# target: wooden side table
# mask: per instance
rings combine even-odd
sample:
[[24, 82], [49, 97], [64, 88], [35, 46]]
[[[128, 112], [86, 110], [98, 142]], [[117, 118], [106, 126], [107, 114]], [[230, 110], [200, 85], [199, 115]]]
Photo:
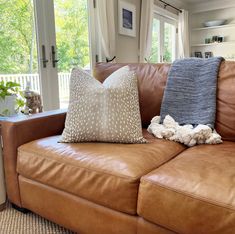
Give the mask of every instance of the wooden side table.
[[1, 118], [0, 120], [0, 211], [1, 211], [5, 208], [6, 198], [5, 182], [4, 177], [3, 159], [2, 152], [2, 145], [1, 128]]

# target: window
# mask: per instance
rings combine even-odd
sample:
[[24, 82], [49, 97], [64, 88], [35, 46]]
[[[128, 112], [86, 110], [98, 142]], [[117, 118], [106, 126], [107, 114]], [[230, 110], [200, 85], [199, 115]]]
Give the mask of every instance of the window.
[[69, 98], [69, 85], [71, 69], [78, 66], [86, 70], [90, 70], [90, 61], [88, 21], [88, 7], [87, 0], [54, 0], [55, 31], [56, 42], [56, 46], [59, 60], [57, 65], [59, 90], [60, 108], [65, 108], [68, 106]]
[[[152, 38], [152, 44], [151, 55], [149, 59], [150, 62], [155, 63], [167, 62], [169, 63], [173, 62], [176, 58], [177, 46], [177, 39], [176, 35], [177, 25], [177, 19], [175, 19], [158, 14], [160, 13], [156, 13], [155, 12], [153, 21]], [[165, 12], [167, 11], [165, 10], [160, 10]]]
[[42, 95], [44, 110], [48, 110], [67, 107], [69, 95], [69, 82], [71, 69], [76, 66], [80, 66], [88, 70], [90, 69], [90, 49], [88, 23], [89, 23], [88, 6], [89, 1], [85, 0], [14, 0], [10, 1], [2, 1], [0, 5], [0, 80], [7, 81], [15, 81], [19, 83], [24, 90], [28, 82], [32, 83], [30, 88]]
[[160, 62], [160, 19], [159, 19], [155, 17], [153, 20], [153, 24], [152, 37], [152, 45], [151, 56], [150, 58], [151, 62]]

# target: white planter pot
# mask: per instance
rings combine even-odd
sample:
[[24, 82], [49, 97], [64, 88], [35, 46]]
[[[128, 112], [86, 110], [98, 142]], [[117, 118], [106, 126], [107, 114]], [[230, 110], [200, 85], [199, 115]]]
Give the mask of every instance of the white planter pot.
[[16, 101], [16, 97], [17, 99], [16, 95], [12, 95], [10, 96], [6, 96], [5, 99], [0, 98], [0, 115], [8, 116], [13, 115], [17, 112], [15, 111]]

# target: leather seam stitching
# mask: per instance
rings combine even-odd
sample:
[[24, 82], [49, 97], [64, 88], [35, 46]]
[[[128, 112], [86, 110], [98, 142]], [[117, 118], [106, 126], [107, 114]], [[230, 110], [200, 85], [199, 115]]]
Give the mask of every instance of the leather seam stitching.
[[53, 185], [48, 184], [38, 180], [34, 180], [34, 179], [27, 177], [29, 176], [19, 175], [24, 179], [26, 179], [40, 184], [45, 186], [50, 187], [59, 191], [61, 191], [68, 194], [72, 195], [85, 200], [89, 202], [93, 203], [97, 205], [102, 206], [105, 208], [111, 209], [117, 212], [121, 212], [128, 215], [135, 216], [136, 216], [137, 212], [136, 213], [137, 209], [133, 212], [128, 210], [128, 211], [123, 209], [119, 209], [119, 208], [114, 206], [110, 206], [109, 204], [99, 200], [95, 199], [89, 199], [86, 197], [79, 195], [76, 194], [72, 192], [68, 191], [65, 190], [57, 187]]
[[[160, 221], [160, 223], [158, 219], [157, 222], [156, 222], [152, 220], [151, 221], [151, 216], [149, 220], [149, 218], [145, 218], [143, 213], [142, 217], [139, 213], [142, 213], [139, 211], [138, 213], [138, 209], [137, 207], [137, 212], [138, 216], [143, 218], [147, 220], [147, 221], [152, 223], [156, 225], [161, 225], [159, 226], [165, 227], [171, 231], [177, 232], [174, 234], [179, 234], [179, 233], [183, 234], [178, 228], [175, 224], [170, 225], [167, 223], [168, 224], [163, 224], [165, 223]], [[142, 200], [140, 199], [144, 200], [143, 195], [140, 193], [138, 200], [139, 201], [141, 202], [140, 200]], [[142, 202], [143, 203], [143, 200]], [[146, 207], [145, 208], [146, 210]]]
[[[170, 158], [166, 161], [164, 161], [164, 160], [159, 163], [159, 165], [150, 170], [146, 171], [144, 171], [142, 175], [134, 177], [127, 176], [123, 175], [113, 174], [115, 173], [110, 173], [103, 171], [102, 171], [95, 169], [94, 170], [83, 166], [74, 165], [68, 162], [68, 165], [70, 165], [77, 168], [82, 168], [91, 171], [93, 171], [98, 173], [102, 173], [108, 175], [125, 179], [131, 179], [131, 182], [136, 182], [140, 181], [141, 178], [149, 173], [154, 170], [160, 167], [164, 164], [168, 162], [172, 159], [176, 157], [182, 153], [182, 152], [187, 149], [183, 149], [176, 153], [175, 152], [170, 155]], [[22, 150], [23, 149], [18, 150], [18, 154], [24, 153], [28, 154], [27, 153], [35, 154], [37, 157], [41, 157], [47, 160], [53, 161], [57, 161], [65, 165], [66, 165], [67, 161], [66, 163], [62, 161], [59, 159], [57, 160], [46, 157], [45, 157], [42, 155], [31, 150], [30, 152]]]
[[72, 164], [68, 162], [68, 164], [66, 161], [66, 163], [62, 161], [59, 159], [57, 160], [42, 156], [42, 155], [31, 151], [31, 152], [24, 151], [22, 150], [18, 150], [18, 153], [19, 155], [23, 153], [29, 154], [33, 154], [37, 157], [40, 157], [45, 159], [49, 161], [53, 161], [57, 163], [58, 162], [66, 166], [67, 165], [77, 168], [83, 169], [94, 172], [99, 173], [105, 174], [111, 176], [117, 177], [128, 180], [132, 179], [131, 180], [130, 182], [138, 182], [139, 179], [140, 181], [140, 177], [136, 177], [132, 178], [134, 177], [124, 176], [110, 173], [103, 171], [102, 171], [95, 169], [94, 170], [86, 167], [75, 165]]
[[[135, 215], [137, 211], [137, 209], [136, 207], [134, 212], [133, 214], [133, 210], [129, 211], [130, 210], [120, 209], [114, 206], [110, 206], [106, 203], [102, 201], [102, 202], [96, 199], [89, 199], [81, 195], [78, 195], [70, 191], [63, 189], [60, 188], [50, 184], [49, 185], [46, 181], [46, 185], [65, 192], [69, 193], [87, 200], [91, 202], [95, 202], [96, 203], [114, 210], [126, 213], [131, 215]], [[17, 166], [17, 173], [22, 176], [30, 180], [34, 180], [38, 182], [43, 184], [44, 182], [40, 180], [34, 179], [36, 178], [31, 178], [27, 175], [19, 173], [18, 168]], [[93, 171], [93, 170], [82, 167], [75, 166], [71, 164], [68, 163], [70, 167], [80, 168], [84, 170], [86, 170], [97, 173], [102, 174], [102, 172], [103, 171]], [[40, 157], [49, 161], [54, 161], [59, 165], [56, 160], [50, 159], [49, 159], [46, 157], [42, 156], [39, 154], [35, 153], [36, 157]], [[25, 152], [21, 150], [19, 151], [18, 149], [18, 154], [20, 155], [21, 153], [32, 154], [32, 152], [29, 152], [31, 153], [25, 151]], [[106, 173], [103, 173], [104, 174], [115, 177], [121, 178], [123, 177], [121, 177]], [[137, 191], [139, 187], [139, 185], [138, 181], [133, 181], [138, 183], [136, 185], [137, 187]], [[61, 164], [66, 165], [64, 162]], [[129, 179], [124, 177], [123, 179]], [[136, 197], [136, 200], [138, 200], [138, 197]], [[58, 162], [61, 162], [59, 159]], [[132, 184], [132, 181], [129, 182]]]
[[[181, 149], [183, 150], [178, 150], [180, 151], [176, 153], [172, 153], [167, 161], [161, 161], [158, 166], [153, 169], [149, 171], [144, 173], [144, 175], [140, 177], [140, 180], [149, 173], [150, 173], [155, 170], [164, 165], [175, 158], [179, 155], [184, 151], [188, 149], [186, 148]], [[140, 193], [140, 184], [139, 182], [137, 194], [137, 198], [136, 207], [138, 207], [138, 197]]]
[[163, 188], [172, 192], [178, 193], [178, 194], [186, 196], [200, 201], [204, 203], [209, 203], [211, 205], [216, 206], [223, 209], [228, 209], [230, 211], [235, 212], [235, 210], [232, 206], [222, 203], [220, 203], [214, 200], [211, 200], [207, 199], [204, 197], [193, 194], [190, 194], [186, 192], [178, 190], [175, 188], [171, 188], [167, 186], [165, 186], [159, 183], [157, 183], [147, 179], [143, 179], [143, 181], [148, 182], [149, 184], [149, 182], [156, 187], [158, 186]]

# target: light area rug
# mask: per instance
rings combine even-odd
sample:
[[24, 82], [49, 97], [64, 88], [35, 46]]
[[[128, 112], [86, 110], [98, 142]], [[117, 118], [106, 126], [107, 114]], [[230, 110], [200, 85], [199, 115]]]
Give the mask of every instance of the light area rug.
[[12, 208], [10, 204], [7, 204], [7, 205], [6, 209], [1, 212], [0, 213], [0, 234], [72, 234], [74, 233], [70, 231], [35, 214], [31, 212], [24, 214]]

